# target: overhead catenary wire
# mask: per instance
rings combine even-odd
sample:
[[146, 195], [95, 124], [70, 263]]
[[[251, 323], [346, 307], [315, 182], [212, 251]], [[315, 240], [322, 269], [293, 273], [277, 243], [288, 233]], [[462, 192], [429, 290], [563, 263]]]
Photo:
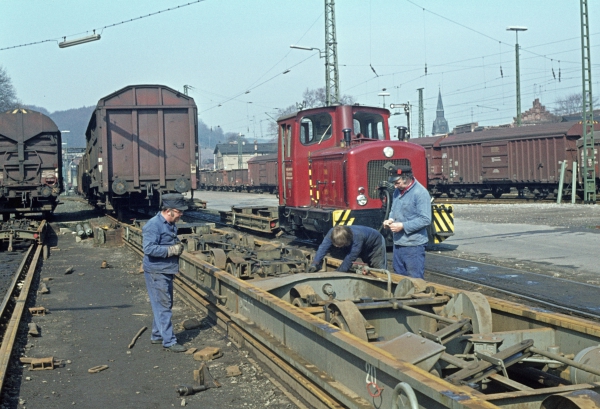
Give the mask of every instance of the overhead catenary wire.
[[95, 28], [91, 30], [50, 39], [35, 42], [0, 48], [0, 51], [17, 48], [24, 47], [47, 42], [57, 42], [66, 37], [71, 37], [98, 31], [102, 32], [105, 28], [110, 28], [135, 21], [156, 15], [179, 9], [185, 7], [198, 3], [206, 1], [207, 0], [197, 0], [190, 2], [173, 7], [162, 10], [126, 20], [104, 26], [99, 28]]

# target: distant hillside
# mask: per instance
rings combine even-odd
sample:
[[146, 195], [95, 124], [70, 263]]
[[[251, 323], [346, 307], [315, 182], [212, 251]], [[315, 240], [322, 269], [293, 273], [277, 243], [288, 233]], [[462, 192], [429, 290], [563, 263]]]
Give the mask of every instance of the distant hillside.
[[61, 131], [67, 130], [71, 132], [63, 132], [62, 137], [64, 142], [66, 142], [68, 147], [85, 147], [85, 131], [95, 106], [84, 107], [49, 113], [47, 109], [32, 105], [27, 106], [27, 108], [43, 113], [49, 116], [57, 125]]

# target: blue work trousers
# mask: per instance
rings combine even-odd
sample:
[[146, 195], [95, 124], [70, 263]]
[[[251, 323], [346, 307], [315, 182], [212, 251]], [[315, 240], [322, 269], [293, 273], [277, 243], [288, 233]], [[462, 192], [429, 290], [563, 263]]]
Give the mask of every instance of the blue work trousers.
[[169, 347], [178, 342], [174, 334], [171, 320], [172, 316], [173, 296], [173, 282], [174, 274], [152, 273], [145, 272], [144, 274], [153, 314], [153, 320], [151, 338], [153, 340], [158, 340], [163, 339], [163, 347]]
[[394, 245], [393, 252], [393, 263], [394, 273], [414, 278], [424, 278], [425, 258], [425, 245], [411, 246], [404, 246]]

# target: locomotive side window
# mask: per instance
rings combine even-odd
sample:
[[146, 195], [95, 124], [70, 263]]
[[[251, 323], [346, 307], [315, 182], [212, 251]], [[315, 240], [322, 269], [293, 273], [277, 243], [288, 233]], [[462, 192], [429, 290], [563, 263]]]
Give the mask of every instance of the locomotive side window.
[[307, 145], [315, 143], [319, 143], [330, 138], [332, 134], [332, 119], [329, 113], [321, 113], [303, 117], [300, 122], [300, 141], [303, 145]]
[[291, 155], [291, 126], [289, 125], [283, 125], [282, 127], [285, 139], [285, 144], [286, 150], [285, 148], [286, 157], [290, 157]]
[[364, 112], [355, 112], [353, 117], [354, 133], [356, 135], [360, 133], [362, 134], [364, 138], [377, 139], [385, 140], [384, 121], [382, 115]]

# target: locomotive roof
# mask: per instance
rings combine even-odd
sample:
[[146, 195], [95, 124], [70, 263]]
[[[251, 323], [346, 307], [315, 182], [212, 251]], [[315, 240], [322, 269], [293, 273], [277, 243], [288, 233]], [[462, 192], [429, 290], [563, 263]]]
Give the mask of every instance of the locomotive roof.
[[116, 91], [100, 99], [97, 105], [99, 107], [103, 106], [108, 107], [114, 106], [119, 108], [141, 106], [196, 106], [193, 98], [167, 86], [155, 84], [140, 84], [138, 85], [130, 85]]
[[39, 112], [20, 108], [0, 114], [0, 135], [15, 141], [26, 141], [36, 136], [43, 134], [59, 134], [58, 127], [51, 118]]
[[[283, 115], [278, 118], [277, 122], [285, 120], [296, 117], [299, 113], [305, 114], [305, 113], [309, 114], [313, 111], [317, 110], [322, 110], [326, 109], [330, 111], [334, 110], [345, 105], [331, 105], [333, 106], [322, 107], [306, 108], [308, 109], [299, 110], [292, 113]], [[364, 105], [355, 104], [349, 106], [365, 109], [385, 110], [389, 112], [387, 109], [383, 108]]]

